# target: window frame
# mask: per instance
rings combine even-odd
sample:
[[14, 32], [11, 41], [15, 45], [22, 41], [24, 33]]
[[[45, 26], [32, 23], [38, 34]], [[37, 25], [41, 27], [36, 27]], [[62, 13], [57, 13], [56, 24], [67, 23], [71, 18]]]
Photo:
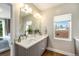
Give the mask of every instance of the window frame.
[[[63, 15], [59, 15], [54, 17], [53, 26], [54, 26], [54, 30], [53, 35], [54, 33], [54, 39], [60, 40], [71, 41], [72, 37], [72, 14], [65, 14]], [[65, 19], [69, 20], [69, 38], [59, 38], [55, 37], [55, 28], [56, 30], [55, 26], [55, 22], [58, 21], [62, 21], [61, 17], [62, 19], [63, 17], [65, 21]], [[57, 19], [57, 17], [58, 17], [58, 18]]]
[[3, 31], [2, 29], [3, 34], [2, 37], [0, 35], [0, 38], [3, 38], [5, 37], [5, 20], [4, 19], [0, 19], [0, 20], [2, 23], [2, 27]]

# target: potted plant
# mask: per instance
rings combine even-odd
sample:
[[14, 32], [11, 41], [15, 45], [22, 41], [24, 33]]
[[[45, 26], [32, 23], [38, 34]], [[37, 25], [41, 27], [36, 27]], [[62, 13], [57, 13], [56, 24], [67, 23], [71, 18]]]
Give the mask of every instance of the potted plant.
[[40, 33], [39, 29], [35, 29], [34, 32], [35, 34], [39, 33], [40, 35]]
[[33, 30], [30, 28], [26, 31], [28, 31], [28, 34], [32, 34]]

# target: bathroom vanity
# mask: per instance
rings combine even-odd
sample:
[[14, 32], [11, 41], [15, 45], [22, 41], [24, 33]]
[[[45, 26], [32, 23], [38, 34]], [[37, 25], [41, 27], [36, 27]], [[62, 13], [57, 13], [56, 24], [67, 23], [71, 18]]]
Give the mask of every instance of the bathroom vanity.
[[46, 35], [32, 35], [26, 38], [27, 39], [22, 39], [21, 42], [16, 41], [15, 44], [15, 55], [18, 56], [41, 56], [45, 50], [47, 46], [47, 41], [48, 35], [44, 34]]

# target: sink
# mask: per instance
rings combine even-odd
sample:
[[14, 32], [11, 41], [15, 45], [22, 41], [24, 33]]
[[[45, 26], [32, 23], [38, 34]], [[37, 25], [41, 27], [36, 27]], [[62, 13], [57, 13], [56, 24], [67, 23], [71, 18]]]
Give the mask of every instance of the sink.
[[23, 44], [28, 45], [33, 43], [37, 41], [41, 38], [41, 35], [30, 35], [26, 38], [27, 37], [23, 38], [22, 36], [21, 41], [20, 43]]

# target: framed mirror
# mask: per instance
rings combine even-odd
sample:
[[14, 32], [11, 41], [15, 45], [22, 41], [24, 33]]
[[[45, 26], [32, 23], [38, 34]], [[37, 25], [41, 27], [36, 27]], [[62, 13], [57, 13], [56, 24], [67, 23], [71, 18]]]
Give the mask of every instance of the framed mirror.
[[[24, 4], [24, 7], [23, 7], [20, 9], [20, 32], [23, 33], [28, 29], [28, 24], [30, 24], [30, 27], [32, 30], [39, 29], [40, 30], [41, 27], [41, 19], [39, 18], [40, 15], [39, 14], [36, 9], [34, 9], [34, 6], [31, 7], [30, 5], [27, 4]], [[35, 11], [36, 13], [34, 13]], [[32, 8], [33, 7], [33, 8]]]

